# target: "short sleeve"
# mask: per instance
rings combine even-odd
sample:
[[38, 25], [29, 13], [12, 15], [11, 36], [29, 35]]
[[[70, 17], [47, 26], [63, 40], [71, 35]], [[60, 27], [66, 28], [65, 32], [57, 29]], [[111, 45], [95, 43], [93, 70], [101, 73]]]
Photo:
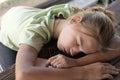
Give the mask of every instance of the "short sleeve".
[[[50, 34], [48, 30], [48, 29], [43, 30], [43, 28], [47, 28], [45, 27], [41, 27], [41, 26], [37, 24], [31, 25], [33, 24], [30, 25], [31, 27], [24, 28], [20, 35], [19, 40], [18, 44], [19, 42], [19, 44], [24, 43], [29, 45], [36, 49], [38, 51], [40, 51], [41, 47], [48, 42], [51, 38], [50, 39]], [[49, 40], [48, 38], [49, 36]], [[35, 27], [32, 27], [33, 26]]]

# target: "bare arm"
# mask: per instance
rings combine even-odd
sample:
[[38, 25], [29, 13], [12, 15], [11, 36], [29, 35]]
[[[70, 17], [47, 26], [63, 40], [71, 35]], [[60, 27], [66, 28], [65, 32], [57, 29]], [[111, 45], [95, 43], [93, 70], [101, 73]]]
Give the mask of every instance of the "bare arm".
[[99, 52], [87, 55], [87, 56], [77, 59], [77, 64], [80, 65], [84, 65], [96, 62], [105, 61], [107, 61], [115, 58], [119, 56], [120, 56], [120, 37], [116, 36], [113, 40], [110, 46], [112, 49], [116, 49], [114, 50], [109, 50], [109, 51], [102, 53], [104, 52]]
[[43, 63], [39, 64], [36, 64], [37, 56], [37, 52], [33, 47], [23, 44], [21, 44], [19, 50], [17, 54], [16, 65], [16, 80], [41, 80], [39, 79], [44, 80], [69, 80], [77, 78], [81, 79], [82, 77], [83, 79], [83, 74], [84, 70], [81, 68], [83, 67], [79, 68], [80, 70], [79, 72], [78, 69], [75, 68], [71, 69], [73, 68], [69, 69], [55, 69], [57, 68], [51, 69], [46, 67], [42, 67], [41, 64]]
[[[113, 67], [113, 66], [100, 63], [96, 63], [89, 65], [88, 65], [81, 67], [77, 67], [65, 69], [49, 68], [48, 68], [44, 66], [41, 65], [44, 65], [46, 62], [46, 60], [41, 59], [37, 59], [37, 53], [36, 49], [33, 48], [33, 47], [23, 44], [21, 44], [19, 50], [17, 54], [16, 65], [16, 80], [79, 80], [77, 79], [81, 80], [85, 79], [90, 80], [88, 79], [93, 80], [93, 79], [96, 80], [106, 78], [112, 78], [112, 75], [110, 74], [118, 74], [119, 70], [114, 68]], [[109, 67], [109, 72], [103, 68], [107, 68], [105, 67]], [[93, 74], [90, 73], [92, 72]]]

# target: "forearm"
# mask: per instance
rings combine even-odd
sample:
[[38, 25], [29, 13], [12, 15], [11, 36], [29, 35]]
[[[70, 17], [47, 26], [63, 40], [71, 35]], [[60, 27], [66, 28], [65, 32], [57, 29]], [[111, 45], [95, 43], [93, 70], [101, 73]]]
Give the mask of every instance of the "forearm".
[[[36, 65], [34, 66], [30, 65], [32, 66], [29, 66], [29, 70], [28, 67], [26, 72], [24, 72], [24, 75], [22, 72], [22, 79], [19, 80], [73, 80], [79, 78], [81, 80], [83, 79], [85, 75], [84, 74], [85, 71], [83, 67], [79, 67], [79, 71], [80, 69], [79, 73], [77, 68], [60, 69], [54, 68], [49, 68], [45, 66], [47, 60], [46, 59], [38, 58], [36, 61]], [[15, 79], [18, 80], [20, 79]]]
[[120, 56], [120, 37], [116, 36], [115, 36], [110, 45], [110, 49], [112, 49], [105, 52], [99, 52], [87, 55], [84, 57], [77, 59], [77, 64], [80, 65], [84, 65], [96, 62], [107, 61], [111, 60], [119, 56]]
[[85, 71], [82, 67], [78, 69], [75, 68], [63, 69], [52, 68], [38, 67], [33, 66], [30, 70], [29, 73], [27, 73], [23, 74], [22, 79], [20, 80], [75, 80], [79, 79], [80, 80], [84, 79], [85, 74], [84, 73]]
[[98, 62], [100, 62], [102, 58], [97, 54], [99, 53], [93, 53], [95, 54], [90, 54], [80, 58], [76, 60], [77, 65], [80, 66], [81, 66], [93, 63]]
[[16, 63], [16, 69], [15, 67], [16, 75], [16, 80], [67, 80], [82, 79], [84, 78], [83, 75], [86, 75], [82, 73], [86, 71], [83, 68], [83, 67], [78, 68], [80, 69], [73, 68], [65, 69], [49, 68], [45, 66], [46, 62], [46, 60], [42, 59], [41, 58], [37, 59], [37, 51], [33, 48], [30, 46], [23, 44], [20, 46], [20, 48], [17, 54]]
[[120, 56], [120, 51], [118, 50], [114, 50], [116, 51], [109, 51], [102, 53], [104, 52], [101, 52], [90, 54], [76, 60], [78, 65], [80, 65], [80, 66], [92, 63], [99, 62], [108, 61], [113, 59], [119, 56]]

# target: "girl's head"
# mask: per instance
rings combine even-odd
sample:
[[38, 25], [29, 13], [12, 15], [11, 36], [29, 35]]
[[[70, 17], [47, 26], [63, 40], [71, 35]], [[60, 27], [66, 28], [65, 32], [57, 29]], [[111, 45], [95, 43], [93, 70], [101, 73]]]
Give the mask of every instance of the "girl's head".
[[114, 35], [115, 31], [116, 23], [114, 15], [111, 11], [104, 9], [106, 8], [98, 7], [94, 7], [92, 8], [88, 8], [80, 12], [79, 12], [76, 14], [74, 15], [82, 16], [82, 21], [80, 22], [82, 26], [83, 27], [92, 33], [93, 34], [89, 36], [92, 36], [97, 40], [100, 45], [102, 50], [107, 49], [108, 45], [109, 47], [110, 42], [112, 39]]
[[[66, 31], [63, 31], [63, 35], [62, 36], [60, 36], [60, 40], [58, 39], [58, 43], [59, 44], [58, 47], [61, 47], [62, 46], [64, 49], [61, 50], [65, 50], [67, 53], [71, 53], [72, 55], [74, 55], [80, 52], [81, 51], [86, 53], [93, 53], [93, 52], [96, 52], [97, 50], [102, 50], [103, 51], [103, 50], [106, 50], [108, 47], [109, 46], [110, 42], [111, 41], [114, 35], [115, 32], [114, 29], [116, 25], [115, 20], [113, 13], [105, 9], [106, 8], [96, 7], [96, 8], [88, 8], [89, 9], [81, 10], [75, 13], [73, 16], [70, 17], [68, 20], [69, 20], [70, 23], [71, 23], [72, 26], [76, 26], [76, 28], [73, 27], [71, 27], [71, 29], [70, 29], [70, 24], [68, 29], [66, 28]], [[84, 46], [84, 48], [82, 47], [82, 48], [80, 47], [81, 45]], [[67, 32], [66, 34], [68, 35], [65, 36], [65, 34], [64, 33]], [[64, 40], [62, 41], [62, 39], [64, 38]], [[64, 36], [63, 38], [61, 37]], [[67, 32], [67, 30], [69, 31]], [[78, 47], [76, 47], [77, 45]], [[72, 49], [74, 47], [74, 49]], [[78, 37], [78, 36], [80, 36]], [[73, 39], [75, 39], [73, 40]], [[79, 39], [81, 39], [79, 40]], [[81, 41], [81, 40], [83, 40]], [[66, 48], [68, 48], [66, 49]], [[75, 49], [75, 48], [77, 48]], [[66, 38], [66, 39], [65, 39]], [[81, 49], [80, 49], [81, 48]], [[83, 49], [82, 48], [83, 48]]]

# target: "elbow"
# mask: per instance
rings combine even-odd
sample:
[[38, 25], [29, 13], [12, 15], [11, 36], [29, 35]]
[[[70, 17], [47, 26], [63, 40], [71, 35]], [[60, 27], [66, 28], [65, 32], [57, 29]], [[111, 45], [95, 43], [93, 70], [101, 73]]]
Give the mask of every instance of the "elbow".
[[[26, 69], [16, 70], [16, 79], [15, 80], [31, 80], [32, 78], [31, 77], [31, 71], [29, 67], [28, 69]], [[31, 78], [31, 79], [30, 79], [30, 78]]]

